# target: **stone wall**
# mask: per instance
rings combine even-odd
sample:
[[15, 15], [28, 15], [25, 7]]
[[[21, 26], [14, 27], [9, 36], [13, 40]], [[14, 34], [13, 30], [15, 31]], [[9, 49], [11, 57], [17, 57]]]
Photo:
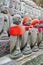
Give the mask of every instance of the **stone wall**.
[[27, 11], [30, 17], [31, 16], [33, 18], [43, 19], [43, 8], [40, 7], [36, 5], [33, 1], [29, 1], [28, 3], [28, 1], [26, 2], [24, 1], [27, 6], [26, 9], [27, 7], [26, 11], [28, 8], [28, 11]]
[[[16, 5], [17, 8], [19, 8], [18, 10], [20, 9], [20, 12], [21, 10], [24, 11], [24, 13], [28, 13], [29, 16], [33, 18], [43, 19], [43, 8], [40, 7], [35, 4], [33, 1], [29, 0], [29, 1], [26, 0], [25, 2], [24, 0], [21, 0], [21, 2], [20, 1], [18, 2], [19, 6], [18, 5]], [[23, 8], [21, 7], [22, 9], [20, 9], [20, 7], [19, 6], [21, 6], [21, 2], [24, 2], [25, 3], [25, 6]], [[24, 11], [25, 10], [25, 11]]]
[[[14, 9], [16, 9], [19, 12], [20, 11], [20, 12], [23, 12], [25, 14], [25, 13], [28, 13], [29, 16], [33, 18], [43, 19], [43, 8], [42, 8], [36, 5], [32, 0], [9, 0], [9, 4], [11, 6], [10, 3], [14, 3], [12, 4]], [[2, 0], [3, 1], [5, 2], [5, 0]], [[6, 0], [7, 3], [8, 1]], [[8, 3], [7, 4], [8, 5]], [[1, 0], [0, 0], [1, 1]], [[11, 1], [11, 2], [10, 2]], [[12, 2], [13, 1], [13, 2]], [[22, 3], [22, 4], [21, 4]], [[24, 3], [24, 4], [23, 4]]]

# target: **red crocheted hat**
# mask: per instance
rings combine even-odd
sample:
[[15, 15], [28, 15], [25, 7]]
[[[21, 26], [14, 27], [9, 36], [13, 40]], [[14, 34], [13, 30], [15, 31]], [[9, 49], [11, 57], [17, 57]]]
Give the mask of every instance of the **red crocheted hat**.
[[33, 26], [37, 23], [39, 23], [39, 20], [38, 19], [34, 19], [33, 21], [32, 19], [31, 25], [33, 25]]
[[15, 36], [24, 34], [23, 33], [22, 29], [19, 25], [17, 26], [11, 26], [9, 30], [9, 34]]

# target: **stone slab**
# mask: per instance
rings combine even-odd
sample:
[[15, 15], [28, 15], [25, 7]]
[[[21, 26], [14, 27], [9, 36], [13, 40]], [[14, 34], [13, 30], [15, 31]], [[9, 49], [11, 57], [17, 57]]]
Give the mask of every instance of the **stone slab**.
[[0, 65], [22, 65], [29, 61], [30, 61], [35, 58], [42, 54], [43, 54], [43, 49], [36, 52], [31, 53], [33, 54], [27, 55], [23, 55], [23, 57], [16, 59], [14, 59], [14, 60], [9, 57], [9, 55], [3, 56], [5, 57], [0, 57]]

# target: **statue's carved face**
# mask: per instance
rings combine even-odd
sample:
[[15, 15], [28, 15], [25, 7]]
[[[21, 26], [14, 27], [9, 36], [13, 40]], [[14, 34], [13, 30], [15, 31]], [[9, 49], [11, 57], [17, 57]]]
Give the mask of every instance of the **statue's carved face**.
[[0, 14], [0, 33], [2, 31], [4, 24], [4, 18], [2, 14]]
[[13, 24], [19, 25], [21, 22], [21, 18], [19, 17], [13, 17]]
[[32, 20], [30, 19], [28, 20], [23, 24], [30, 26], [28, 25], [30, 25]]

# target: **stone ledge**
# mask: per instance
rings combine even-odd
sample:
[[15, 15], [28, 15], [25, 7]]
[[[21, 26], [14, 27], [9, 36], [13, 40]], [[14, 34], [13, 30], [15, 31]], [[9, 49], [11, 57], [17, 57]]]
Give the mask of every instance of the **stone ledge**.
[[9, 55], [5, 56], [0, 58], [0, 65], [22, 65], [29, 61], [30, 61], [35, 58], [42, 54], [43, 54], [43, 49], [36, 52], [33, 52], [33, 53], [29, 55], [24, 55], [26, 56], [22, 55], [24, 56], [18, 59], [13, 59], [15, 60], [10, 59]]

